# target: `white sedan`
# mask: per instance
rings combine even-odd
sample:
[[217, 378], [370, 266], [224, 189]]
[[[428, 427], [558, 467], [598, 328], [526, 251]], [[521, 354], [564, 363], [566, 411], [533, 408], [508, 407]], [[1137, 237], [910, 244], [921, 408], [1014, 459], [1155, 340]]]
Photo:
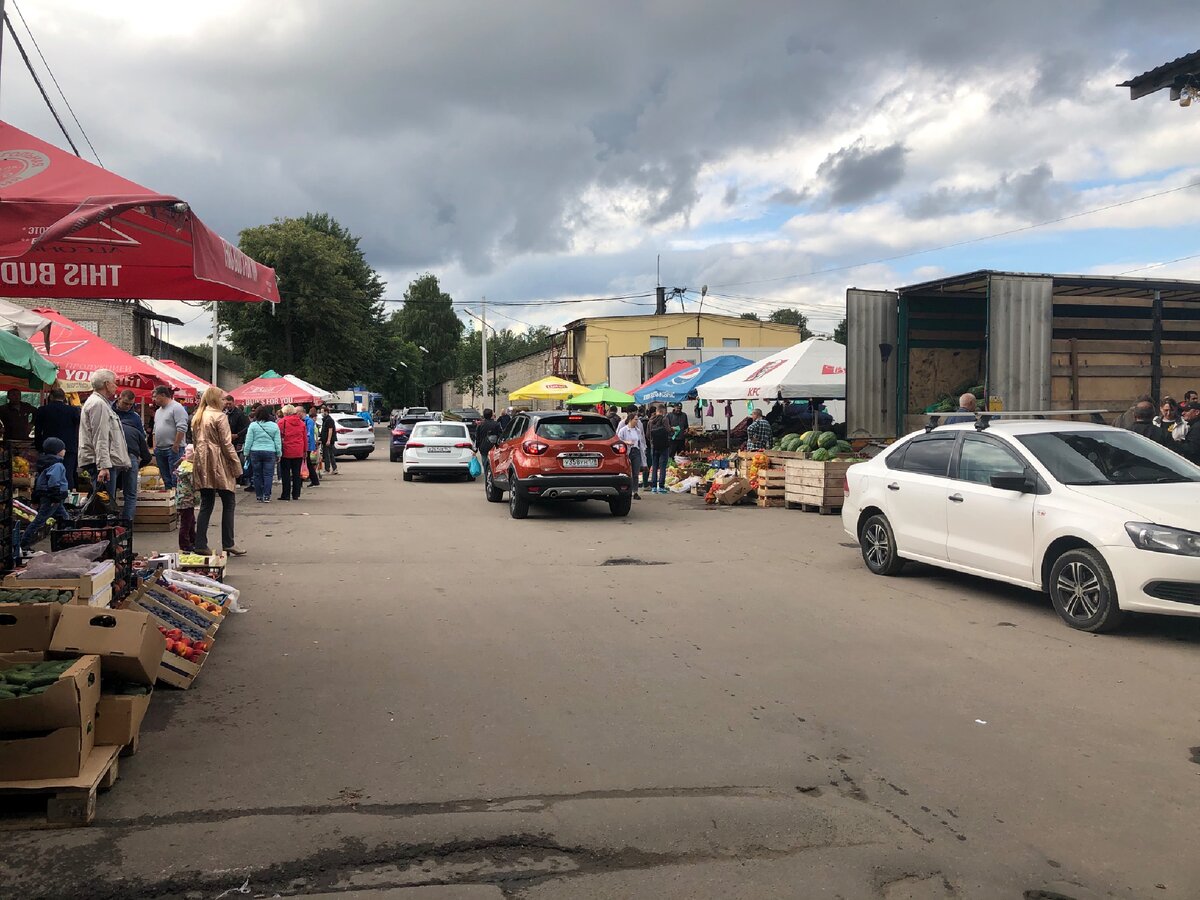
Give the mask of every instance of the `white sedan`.
[[1058, 613], [1069, 626], [1094, 633], [1118, 628], [1125, 611], [1200, 617], [1200, 468], [1146, 437], [1108, 426], [1045, 420], [1006, 420], [979, 429], [972, 423], [941, 426], [903, 438], [875, 459], [848, 468], [842, 526], [859, 542], [866, 567], [878, 575], [894, 575], [910, 559], [1048, 592]]
[[468, 481], [474, 481], [475, 476], [469, 473], [470, 462], [475, 455], [475, 448], [465, 423], [442, 421], [424, 421], [414, 424], [404, 448], [402, 460], [402, 476], [404, 481], [412, 481], [415, 474], [445, 474], [465, 476]]

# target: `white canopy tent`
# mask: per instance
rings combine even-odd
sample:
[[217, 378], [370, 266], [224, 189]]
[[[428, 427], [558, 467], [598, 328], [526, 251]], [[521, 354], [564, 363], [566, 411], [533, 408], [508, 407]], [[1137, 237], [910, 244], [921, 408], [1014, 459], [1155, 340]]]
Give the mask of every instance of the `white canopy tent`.
[[331, 399], [334, 395], [330, 392], [322, 388], [316, 386], [296, 376], [289, 374], [284, 374], [283, 379], [324, 400]]
[[6, 300], [0, 299], [0, 329], [13, 333], [25, 340], [30, 341], [37, 332], [44, 332], [44, 338], [48, 344], [48, 339], [50, 320], [30, 310]]
[[699, 386], [697, 392], [700, 398], [713, 401], [752, 400], [769, 402], [777, 398], [790, 399], [840, 399], [845, 397], [846, 377], [846, 347], [831, 340], [812, 338], [787, 348], [780, 352]]

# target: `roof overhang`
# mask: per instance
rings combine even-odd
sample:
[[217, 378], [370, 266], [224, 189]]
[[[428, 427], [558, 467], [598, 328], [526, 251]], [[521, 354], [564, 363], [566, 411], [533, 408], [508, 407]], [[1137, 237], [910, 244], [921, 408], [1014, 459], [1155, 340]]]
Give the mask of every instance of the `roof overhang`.
[[1129, 88], [1132, 101], [1166, 88], [1171, 88], [1171, 100], [1179, 100], [1183, 87], [1200, 85], [1200, 49], [1131, 78], [1116, 86]]
[[1053, 282], [1054, 296], [1133, 298], [1153, 298], [1157, 291], [1162, 299], [1200, 303], [1200, 281], [1152, 279], [1118, 276], [1107, 276], [1008, 272], [988, 270], [977, 271], [897, 288], [898, 294], [939, 295], [964, 299], [986, 299], [990, 279], [994, 276], [1049, 279]]

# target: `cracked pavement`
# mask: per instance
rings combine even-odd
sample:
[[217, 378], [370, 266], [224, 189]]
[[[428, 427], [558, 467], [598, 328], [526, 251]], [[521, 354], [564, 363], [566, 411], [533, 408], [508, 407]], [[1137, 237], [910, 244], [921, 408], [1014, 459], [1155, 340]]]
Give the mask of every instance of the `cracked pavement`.
[[351, 462], [296, 504], [240, 505], [237, 534], [252, 555], [233, 564], [233, 578], [253, 611], [226, 624], [194, 689], [156, 692], [137, 756], [123, 761], [119, 782], [98, 799], [97, 823], [88, 829], [6, 833], [0, 844], [0, 895], [27, 898], [310, 896], [427, 898], [812, 897], [901, 899], [993, 897], [1041, 900], [1195, 896], [1200, 880], [1195, 839], [1200, 622], [1145, 618], [1112, 638], [1073, 633], [1032, 593], [919, 567], [886, 581], [866, 574], [836, 519], [777, 509], [705, 509], [694, 497], [645, 497], [628, 520], [613, 520], [600, 505], [571, 504], [511, 522], [504, 505], [485, 504], [479, 484], [403, 482], [385, 457]]

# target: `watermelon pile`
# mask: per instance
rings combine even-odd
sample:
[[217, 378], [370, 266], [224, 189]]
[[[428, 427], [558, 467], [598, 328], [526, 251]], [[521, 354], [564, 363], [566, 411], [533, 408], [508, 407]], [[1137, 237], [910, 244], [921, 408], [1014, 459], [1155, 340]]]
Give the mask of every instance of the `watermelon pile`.
[[809, 431], [801, 435], [793, 433], [783, 436], [773, 449], [789, 452], [807, 452], [812, 460], [825, 461], [834, 459], [838, 454], [848, 454], [853, 452], [852, 446], [844, 440], [839, 440], [836, 434], [830, 431]]

